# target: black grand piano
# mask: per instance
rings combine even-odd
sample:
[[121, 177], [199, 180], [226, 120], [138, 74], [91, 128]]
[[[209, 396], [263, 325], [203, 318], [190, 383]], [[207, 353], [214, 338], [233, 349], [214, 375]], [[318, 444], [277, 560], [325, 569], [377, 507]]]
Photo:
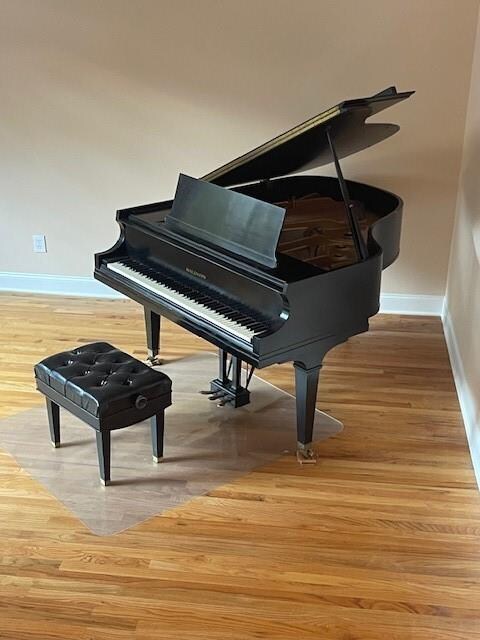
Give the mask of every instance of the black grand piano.
[[[352, 336], [368, 330], [369, 318], [378, 312], [382, 269], [392, 264], [399, 252], [402, 206], [400, 197], [375, 187], [343, 179], [339, 160], [385, 139], [398, 131], [398, 125], [366, 122], [369, 117], [408, 98], [413, 92], [399, 92], [391, 87], [371, 97], [344, 101], [198, 180], [181, 174], [174, 200], [119, 210], [116, 215], [121, 231], [119, 240], [110, 250], [95, 255], [95, 278], [144, 305], [149, 359], [156, 363], [159, 350], [160, 317], [164, 316], [219, 347], [219, 373], [207, 393], [221, 405], [239, 407], [249, 402], [248, 384], [254, 369], [292, 360], [295, 367], [298, 459], [308, 461], [314, 458], [311, 446], [318, 379], [325, 353]], [[338, 177], [291, 176], [333, 162]]]

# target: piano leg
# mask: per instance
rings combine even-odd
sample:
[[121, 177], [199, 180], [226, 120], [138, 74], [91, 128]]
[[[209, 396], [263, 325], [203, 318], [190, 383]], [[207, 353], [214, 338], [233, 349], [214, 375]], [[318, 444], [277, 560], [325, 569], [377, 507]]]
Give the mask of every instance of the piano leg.
[[162, 361], [158, 357], [160, 337], [160, 322], [161, 316], [146, 307], [144, 308], [148, 353], [147, 359], [152, 366], [162, 364]]
[[295, 362], [294, 367], [295, 371], [296, 393], [297, 435], [297, 458], [300, 463], [316, 463], [316, 458], [312, 448], [313, 430], [319, 374], [322, 364], [309, 368], [305, 368], [300, 362]]

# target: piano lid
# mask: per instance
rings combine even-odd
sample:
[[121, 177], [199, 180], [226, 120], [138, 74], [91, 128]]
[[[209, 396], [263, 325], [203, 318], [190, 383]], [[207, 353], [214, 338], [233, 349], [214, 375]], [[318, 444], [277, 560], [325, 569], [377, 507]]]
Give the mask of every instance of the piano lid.
[[249, 152], [204, 176], [202, 180], [222, 186], [230, 186], [292, 174], [331, 163], [333, 159], [327, 140], [326, 132], [329, 128], [338, 157], [342, 158], [369, 147], [391, 136], [399, 130], [398, 124], [365, 123], [369, 117], [411, 96], [413, 91], [398, 93], [395, 87], [390, 87], [370, 97], [344, 101]]

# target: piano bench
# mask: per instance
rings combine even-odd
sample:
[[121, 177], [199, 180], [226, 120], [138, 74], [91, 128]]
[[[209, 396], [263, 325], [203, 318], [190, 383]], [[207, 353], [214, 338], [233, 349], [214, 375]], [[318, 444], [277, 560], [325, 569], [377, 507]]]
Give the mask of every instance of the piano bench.
[[112, 430], [124, 428], [151, 418], [153, 457], [156, 462], [160, 461], [163, 455], [164, 410], [171, 405], [171, 379], [166, 375], [151, 368], [124, 352], [105, 342], [97, 342], [50, 356], [34, 366], [37, 389], [45, 395], [52, 443], [54, 447], [60, 446], [60, 407], [68, 410], [95, 430], [101, 481], [107, 486], [110, 482], [110, 434]]

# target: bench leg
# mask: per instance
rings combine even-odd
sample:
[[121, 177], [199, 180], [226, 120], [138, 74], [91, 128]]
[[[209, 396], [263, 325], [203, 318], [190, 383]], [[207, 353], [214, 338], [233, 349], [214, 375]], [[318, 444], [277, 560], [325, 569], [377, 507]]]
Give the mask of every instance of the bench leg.
[[98, 460], [101, 480], [104, 485], [110, 484], [110, 464], [111, 436], [110, 431], [96, 431], [96, 437]]
[[60, 406], [48, 398], [46, 398], [46, 402], [49, 425], [51, 442], [54, 447], [57, 448], [60, 446]]
[[164, 427], [164, 411], [162, 411], [155, 415], [150, 418], [151, 424], [152, 449], [153, 455], [153, 460], [158, 463], [162, 460], [163, 456]]

